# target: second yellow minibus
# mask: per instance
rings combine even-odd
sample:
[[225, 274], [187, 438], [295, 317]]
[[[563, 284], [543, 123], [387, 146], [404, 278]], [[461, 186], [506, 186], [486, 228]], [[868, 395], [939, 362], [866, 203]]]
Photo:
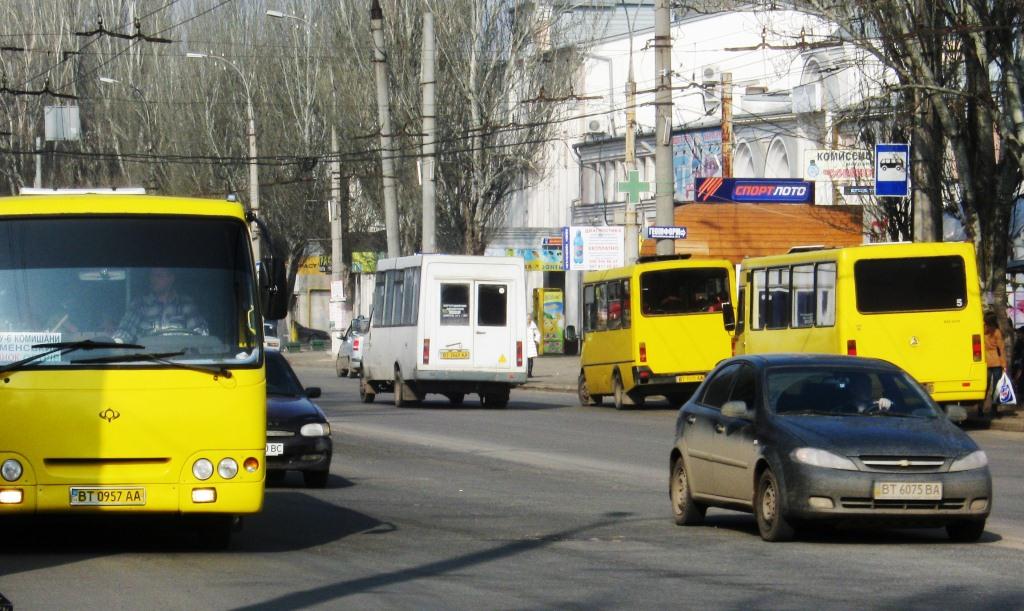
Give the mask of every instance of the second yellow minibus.
[[581, 405], [600, 404], [604, 396], [612, 396], [616, 408], [643, 404], [647, 396], [664, 395], [670, 402], [681, 405], [717, 362], [731, 355], [731, 329], [733, 325], [734, 267], [729, 260], [692, 260], [684, 256], [643, 258], [635, 265], [584, 274], [583, 343], [578, 387]]
[[900, 366], [921, 383], [938, 403], [975, 403], [985, 398], [986, 372], [982, 342], [983, 332], [982, 309], [973, 245], [966, 243], [891, 243], [832, 249], [821, 249], [743, 260], [736, 346], [737, 353], [806, 352], [868, 356], [883, 359]]

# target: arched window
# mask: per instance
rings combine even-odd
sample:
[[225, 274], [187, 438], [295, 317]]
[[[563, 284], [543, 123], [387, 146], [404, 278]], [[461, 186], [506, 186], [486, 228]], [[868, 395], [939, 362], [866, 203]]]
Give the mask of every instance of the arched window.
[[789, 178], [793, 177], [791, 169], [790, 159], [786, 145], [781, 138], [776, 138], [770, 145], [766, 159], [764, 177], [769, 178]]
[[745, 142], [740, 142], [735, 151], [733, 165], [733, 176], [737, 178], [752, 178], [757, 177], [754, 162], [753, 155], [749, 144]]

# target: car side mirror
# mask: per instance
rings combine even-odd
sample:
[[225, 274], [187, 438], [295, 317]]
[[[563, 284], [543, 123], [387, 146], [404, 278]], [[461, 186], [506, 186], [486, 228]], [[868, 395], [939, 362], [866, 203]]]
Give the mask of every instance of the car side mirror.
[[735, 312], [731, 303], [726, 302], [722, 304], [723, 323], [724, 327], [727, 331], [733, 331], [736, 326]]
[[305, 393], [306, 397], [312, 399], [320, 397], [322, 393], [320, 387], [309, 387], [305, 389]]
[[727, 401], [722, 407], [721, 410], [722, 415], [732, 418], [736, 418], [749, 420], [753, 420], [754, 416], [753, 410], [748, 409], [746, 402], [741, 400]]
[[966, 409], [960, 405], [949, 405], [944, 408], [948, 419], [954, 423], [959, 424], [967, 420], [968, 414]]

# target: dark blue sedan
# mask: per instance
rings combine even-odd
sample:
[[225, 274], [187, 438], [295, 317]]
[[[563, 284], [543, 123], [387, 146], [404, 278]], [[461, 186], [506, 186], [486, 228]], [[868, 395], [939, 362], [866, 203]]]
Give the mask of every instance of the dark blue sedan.
[[754, 512], [761, 537], [769, 541], [789, 540], [800, 526], [813, 523], [878, 523], [928, 527], [944, 526], [952, 540], [975, 541], [982, 535], [992, 504], [992, 486], [985, 453], [937, 406], [921, 386], [900, 368], [881, 360], [839, 356], [767, 354], [737, 357], [721, 362], [679, 412], [670, 460], [670, 495], [676, 524], [700, 524], [709, 505]]
[[268, 350], [266, 354], [267, 376], [267, 430], [266, 463], [269, 481], [280, 481], [288, 470], [301, 471], [307, 486], [321, 488], [327, 485], [332, 454], [332, 446], [330, 425], [321, 409], [309, 399], [320, 397], [321, 391], [318, 387], [303, 388], [294, 372], [282, 354], [278, 351]]

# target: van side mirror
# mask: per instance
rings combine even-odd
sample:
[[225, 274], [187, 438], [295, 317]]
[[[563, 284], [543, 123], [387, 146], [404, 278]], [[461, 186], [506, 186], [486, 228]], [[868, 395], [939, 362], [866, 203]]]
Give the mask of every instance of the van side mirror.
[[748, 409], [745, 401], [739, 400], [727, 401], [722, 407], [721, 410], [722, 415], [727, 417], [744, 419], [749, 420], [753, 420], [754, 416], [753, 410]]
[[259, 287], [262, 310], [265, 320], [279, 320], [288, 316], [289, 294], [287, 283], [287, 272], [283, 261], [275, 256], [263, 260], [259, 266]]
[[723, 320], [724, 328], [728, 331], [733, 331], [736, 327], [736, 322], [735, 313], [732, 304], [729, 302], [723, 302], [722, 307]]

